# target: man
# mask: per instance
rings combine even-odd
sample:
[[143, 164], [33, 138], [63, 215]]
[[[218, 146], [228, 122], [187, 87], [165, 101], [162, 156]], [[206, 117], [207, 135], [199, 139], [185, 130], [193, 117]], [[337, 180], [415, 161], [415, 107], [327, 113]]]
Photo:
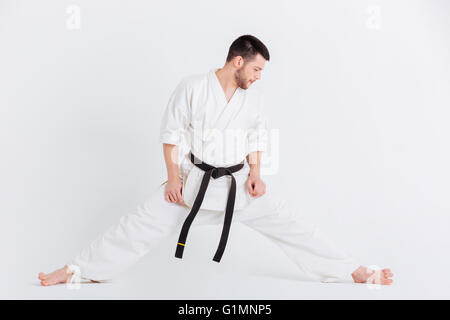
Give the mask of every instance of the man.
[[[261, 41], [250, 35], [244, 35], [235, 40], [231, 46], [224, 66], [204, 74], [194, 75], [183, 79], [172, 94], [162, 120], [160, 139], [162, 143], [168, 178], [134, 213], [121, 217], [119, 223], [108, 230], [63, 267], [49, 274], [39, 273], [41, 284], [45, 286], [69, 281], [75, 271], [79, 272], [81, 277], [93, 281], [107, 280], [134, 264], [163, 238], [181, 230], [180, 239], [176, 245], [176, 257], [181, 258], [187, 245], [186, 240], [188, 230], [195, 217], [196, 224], [223, 224], [221, 241], [213, 261], [219, 262], [224, 252], [232, 220], [243, 223], [271, 239], [308, 275], [323, 282], [352, 280], [359, 283], [391, 284], [393, 275], [390, 269], [371, 270], [358, 264], [355, 260], [332, 246], [315, 228], [302, 221], [297, 215], [286, 209], [283, 202], [277, 201], [268, 193], [260, 175], [261, 153], [267, 149], [267, 129], [259, 95], [248, 88], [260, 77], [265, 64], [270, 58], [267, 48]], [[183, 144], [189, 147], [183, 152]]]

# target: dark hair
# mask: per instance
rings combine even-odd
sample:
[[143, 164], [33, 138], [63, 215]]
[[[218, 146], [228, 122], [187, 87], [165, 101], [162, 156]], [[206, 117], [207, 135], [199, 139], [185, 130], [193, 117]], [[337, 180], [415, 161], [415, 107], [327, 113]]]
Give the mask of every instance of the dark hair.
[[255, 37], [251, 35], [244, 35], [234, 40], [229, 49], [226, 61], [228, 62], [232, 60], [235, 56], [242, 56], [244, 60], [248, 59], [250, 60], [258, 53], [262, 55], [264, 59], [268, 61], [270, 60], [270, 56], [269, 52], [267, 48], [260, 40]]

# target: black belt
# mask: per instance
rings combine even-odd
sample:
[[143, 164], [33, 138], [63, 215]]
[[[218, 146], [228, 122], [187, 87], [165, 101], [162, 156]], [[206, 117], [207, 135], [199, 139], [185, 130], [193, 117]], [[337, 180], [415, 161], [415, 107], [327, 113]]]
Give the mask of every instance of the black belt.
[[191, 162], [197, 167], [205, 172], [203, 176], [201, 184], [193, 205], [190, 212], [185, 221], [182, 227], [177, 245], [175, 256], [176, 257], [181, 259], [182, 257], [189, 229], [196, 215], [199, 210], [203, 200], [211, 177], [216, 179], [225, 175], [231, 175], [231, 184], [228, 195], [227, 203], [225, 211], [224, 224], [218, 248], [212, 261], [220, 262], [222, 256], [225, 249], [231, 225], [236, 195], [236, 182], [233, 174], [243, 168], [244, 164], [244, 161], [236, 165], [228, 167], [215, 167], [202, 162], [191, 153]]

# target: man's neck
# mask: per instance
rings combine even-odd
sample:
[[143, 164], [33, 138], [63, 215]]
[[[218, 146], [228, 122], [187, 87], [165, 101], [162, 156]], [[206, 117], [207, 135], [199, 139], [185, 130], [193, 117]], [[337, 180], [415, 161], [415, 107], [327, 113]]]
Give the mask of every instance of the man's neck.
[[234, 76], [234, 72], [225, 66], [225, 67], [219, 69], [215, 72], [220, 84], [225, 92], [233, 92], [237, 89], [238, 85], [237, 84]]

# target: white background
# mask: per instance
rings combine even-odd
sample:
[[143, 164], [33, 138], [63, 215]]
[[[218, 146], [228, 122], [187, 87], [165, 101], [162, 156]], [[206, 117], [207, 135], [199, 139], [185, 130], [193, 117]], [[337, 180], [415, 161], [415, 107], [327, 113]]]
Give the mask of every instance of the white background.
[[[2, 283], [1, 298], [177, 298], [257, 298], [364, 298], [450, 298], [447, 272], [450, 267], [449, 249], [450, 131], [448, 124], [450, 113], [450, 2], [442, 0], [248, 1], [48, 1], [0, 1], [0, 238]], [[310, 219], [363, 264], [392, 268], [395, 284], [375, 291], [364, 285], [315, 283], [308, 281], [276, 246], [254, 231], [236, 224], [225, 257], [220, 264], [211, 261], [220, 227], [199, 227], [190, 233], [193, 244], [183, 261], [173, 258], [177, 234], [127, 272], [107, 284], [85, 284], [78, 290], [68, 290], [63, 286], [40, 288], [37, 273], [56, 269], [141, 202], [166, 178], [161, 146], [158, 142], [159, 121], [171, 93], [182, 77], [223, 66], [230, 42], [244, 33], [259, 37], [269, 49], [272, 56], [255, 88], [263, 93], [271, 128], [280, 130], [279, 169], [276, 175], [265, 176], [269, 192], [283, 193], [300, 214]], [[67, 9], [72, 4], [80, 10], [80, 29], [74, 28]]]

